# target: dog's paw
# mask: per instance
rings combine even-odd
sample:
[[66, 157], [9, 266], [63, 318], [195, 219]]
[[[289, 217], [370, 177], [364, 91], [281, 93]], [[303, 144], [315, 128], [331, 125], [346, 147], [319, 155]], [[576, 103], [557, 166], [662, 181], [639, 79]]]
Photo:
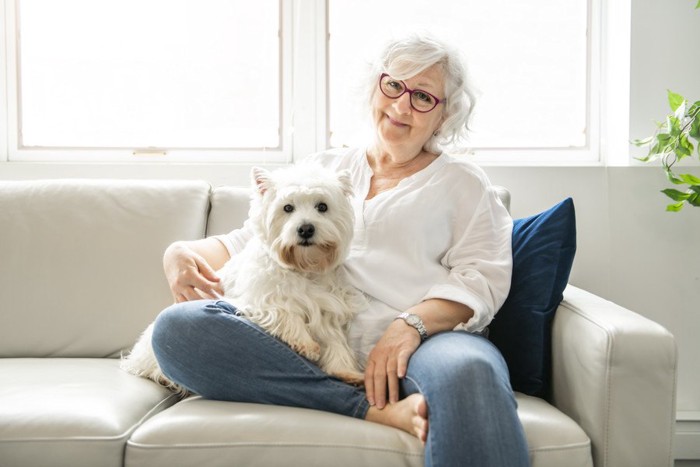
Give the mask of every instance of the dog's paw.
[[291, 344], [292, 349], [312, 362], [316, 362], [320, 359], [321, 351], [320, 345], [316, 341], [310, 340], [312, 341], [298, 342]]
[[350, 370], [346, 371], [342, 371], [331, 373], [331, 375], [337, 378], [346, 383], [356, 386], [364, 386], [364, 374], [355, 371]]

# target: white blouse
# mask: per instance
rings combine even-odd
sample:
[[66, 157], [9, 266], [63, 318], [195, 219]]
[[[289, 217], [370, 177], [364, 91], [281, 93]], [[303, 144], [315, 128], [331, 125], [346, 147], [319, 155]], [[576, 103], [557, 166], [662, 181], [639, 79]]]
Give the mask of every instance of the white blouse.
[[[325, 151], [311, 156], [307, 159], [337, 170], [349, 169], [354, 187], [355, 230], [352, 247], [344, 266], [352, 284], [368, 296], [370, 307], [359, 313], [350, 329], [350, 344], [363, 364], [371, 350], [395, 316], [420, 302], [433, 298], [446, 299], [468, 305], [474, 312], [474, 317], [457, 327], [472, 332], [482, 331], [488, 325], [505, 300], [509, 291], [512, 267], [511, 237], [512, 233], [512, 219], [500, 201], [484, 172], [472, 163], [443, 153], [427, 167], [402, 181], [395, 187], [365, 201], [373, 173], [368, 163], [365, 150], [344, 148]], [[241, 250], [251, 235], [249, 225], [220, 237], [232, 256]]]

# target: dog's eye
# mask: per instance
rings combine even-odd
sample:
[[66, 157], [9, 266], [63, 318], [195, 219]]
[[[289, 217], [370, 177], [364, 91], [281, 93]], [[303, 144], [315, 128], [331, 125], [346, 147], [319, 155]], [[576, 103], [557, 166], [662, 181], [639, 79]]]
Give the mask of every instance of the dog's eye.
[[286, 213], [290, 213], [294, 211], [294, 206], [293, 206], [290, 204], [286, 204], [283, 208]]
[[319, 203], [316, 207], [316, 209], [320, 212], [325, 212], [328, 210], [328, 206], [324, 203]]

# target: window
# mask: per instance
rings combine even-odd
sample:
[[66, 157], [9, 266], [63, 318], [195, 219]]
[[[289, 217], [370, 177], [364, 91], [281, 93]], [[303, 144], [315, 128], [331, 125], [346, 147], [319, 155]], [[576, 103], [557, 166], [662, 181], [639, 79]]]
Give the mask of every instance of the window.
[[216, 150], [220, 149], [277, 150], [281, 149], [282, 91], [280, 32], [280, 3], [276, 1], [250, 2], [238, 0], [123, 0], [116, 2], [86, 0], [19, 0], [16, 13], [18, 61], [17, 143], [18, 149], [31, 150], [82, 149], [86, 148], [113, 149], [126, 148], [147, 153], [176, 149]]
[[[626, 105], [608, 97], [627, 95], [624, 66], [629, 49], [610, 32], [629, 31], [629, 0], [538, 0], [530, 2], [491, 2], [476, 0], [406, 0], [400, 3], [383, 0], [260, 0], [124, 0], [117, 2], [86, 0], [1, 0], [4, 5], [6, 47], [0, 49], [0, 59], [7, 70], [1, 102], [6, 120], [0, 129], [0, 139], [5, 139], [0, 161], [101, 162], [286, 163], [327, 147], [356, 144], [365, 117], [356, 112], [358, 97], [355, 90], [368, 60], [375, 57], [387, 39], [413, 31], [430, 31], [462, 49], [479, 97], [467, 149], [482, 163], [597, 163], [605, 145], [625, 126]], [[618, 139], [617, 153], [625, 153], [626, 138]], [[621, 85], [614, 89], [609, 84], [617, 79]]]
[[496, 151], [506, 149], [512, 154], [522, 149], [585, 151], [594, 143], [595, 131], [591, 131], [589, 96], [591, 85], [589, 66], [590, 43], [588, 35], [590, 13], [588, 2], [580, 0], [542, 0], [530, 2], [489, 2], [478, 0], [464, 0], [457, 2], [449, 0], [407, 0], [400, 3], [359, 0], [352, 2], [329, 2], [329, 61], [330, 143], [335, 146], [352, 144], [353, 139], [362, 132], [355, 115], [347, 112], [356, 98], [351, 91], [365, 69], [366, 50], [377, 52], [387, 39], [415, 31], [433, 32], [463, 50], [478, 97], [469, 143], [477, 151]]

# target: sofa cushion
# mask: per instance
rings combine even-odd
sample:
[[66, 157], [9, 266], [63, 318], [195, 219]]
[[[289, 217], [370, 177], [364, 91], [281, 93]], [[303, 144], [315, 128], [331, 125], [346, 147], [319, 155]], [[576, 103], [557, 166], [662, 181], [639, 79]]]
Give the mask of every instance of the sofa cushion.
[[569, 198], [543, 212], [530, 217], [514, 220], [512, 244], [513, 250], [513, 271], [511, 288], [507, 299], [490, 326], [490, 339], [501, 351], [508, 365], [514, 390], [541, 397], [548, 397], [550, 392], [551, 372], [551, 324], [556, 310], [563, 297], [563, 291], [567, 284], [576, 248], [576, 227], [573, 201]]
[[170, 392], [145, 379], [135, 377], [120, 370], [116, 359], [34, 359], [0, 359], [0, 466], [31, 466], [73, 467], [122, 466], [125, 442], [134, 429], [144, 420], [174, 403], [176, 399]]
[[206, 236], [226, 234], [235, 229], [240, 228], [248, 217], [251, 190], [247, 188], [241, 187], [224, 186], [213, 188], [211, 195], [211, 208], [208, 219]]
[[0, 298], [0, 357], [98, 357], [114, 355], [133, 344], [139, 334], [156, 315], [173, 301], [162, 271], [162, 255], [168, 244], [175, 240], [200, 238], [204, 235], [209, 204], [209, 184], [201, 182], [53, 180], [39, 181], [0, 182]]
[[180, 403], [151, 419], [133, 434], [127, 444], [125, 467], [153, 467], [179, 465], [199, 465], [211, 467], [232, 465], [231, 459], [235, 459], [235, 464], [245, 466], [383, 466], [423, 466], [423, 449], [417, 439], [402, 431], [352, 418], [314, 410], [278, 406], [216, 401], [193, 397]]
[[519, 393], [515, 393], [518, 406], [518, 414], [524, 429], [529, 448], [531, 467], [538, 467], [550, 466], [555, 467], [593, 467], [591, 442], [588, 436], [576, 422], [556, 408], [540, 398]]
[[[192, 397], [153, 417], [137, 429], [127, 443], [125, 467], [163, 467], [177, 465], [229, 466], [234, 458], [236, 465], [284, 466], [311, 465], [340, 467], [347, 466], [389, 467], [394, 466], [423, 466], [423, 448], [417, 439], [399, 430], [348, 417], [312, 410], [277, 406], [215, 401]], [[518, 411], [526, 432], [533, 467], [559, 466], [592, 467], [589, 439], [576, 423], [543, 400], [516, 393], [519, 406]]]

